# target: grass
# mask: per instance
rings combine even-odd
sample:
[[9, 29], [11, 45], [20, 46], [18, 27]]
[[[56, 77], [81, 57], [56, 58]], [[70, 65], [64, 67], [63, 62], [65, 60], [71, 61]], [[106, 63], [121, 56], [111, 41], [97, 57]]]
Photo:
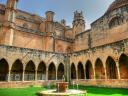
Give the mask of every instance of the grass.
[[86, 90], [88, 95], [86, 96], [128, 96], [128, 89], [118, 88], [107, 88], [101, 87], [97, 87], [87, 86], [89, 87], [83, 86], [79, 86], [79, 89], [84, 90]]
[[[128, 89], [118, 88], [107, 88], [97, 87], [93, 87], [79, 86], [79, 89], [83, 90], [87, 90], [88, 95], [86, 96], [128, 96]], [[13, 88], [9, 89], [9, 88], [4, 89], [0, 89], [0, 96], [36, 96], [36, 93], [42, 90], [47, 90], [47, 88], [45, 87], [29, 87], [25, 88], [20, 88], [16, 89], [18, 88]], [[73, 88], [73, 86], [70, 86], [70, 88]]]

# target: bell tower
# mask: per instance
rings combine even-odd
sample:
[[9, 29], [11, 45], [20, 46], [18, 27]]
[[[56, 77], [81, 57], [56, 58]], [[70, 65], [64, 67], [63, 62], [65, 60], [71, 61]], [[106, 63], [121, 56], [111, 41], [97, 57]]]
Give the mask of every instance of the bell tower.
[[4, 25], [4, 32], [5, 34], [4, 39], [4, 43], [5, 45], [9, 45], [12, 46], [13, 44], [14, 33], [15, 27], [15, 21], [17, 10], [17, 6], [18, 0], [7, 0], [5, 12]]
[[73, 23], [73, 36], [75, 39], [75, 35], [76, 35], [84, 31], [85, 31], [85, 21], [83, 16], [83, 12], [81, 11], [82, 12], [75, 11], [74, 14], [74, 19], [72, 25]]

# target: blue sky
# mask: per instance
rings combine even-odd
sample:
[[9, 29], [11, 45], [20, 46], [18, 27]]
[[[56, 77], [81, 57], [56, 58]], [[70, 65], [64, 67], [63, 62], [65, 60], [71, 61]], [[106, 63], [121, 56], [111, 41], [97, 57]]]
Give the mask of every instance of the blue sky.
[[[73, 12], [76, 10], [81, 10], [83, 11], [86, 22], [86, 24], [88, 28], [90, 23], [91, 23], [103, 15], [109, 6], [114, 0], [19, 0], [18, 6], [18, 10], [19, 9], [32, 13], [37, 14], [43, 17], [45, 17], [45, 12], [48, 10], [54, 11], [55, 13], [55, 19], [56, 21], [60, 21], [61, 19], [65, 19], [67, 23], [67, 24], [71, 25], [72, 24], [73, 16]], [[5, 4], [7, 0], [0, 0], [0, 3], [4, 3]]]

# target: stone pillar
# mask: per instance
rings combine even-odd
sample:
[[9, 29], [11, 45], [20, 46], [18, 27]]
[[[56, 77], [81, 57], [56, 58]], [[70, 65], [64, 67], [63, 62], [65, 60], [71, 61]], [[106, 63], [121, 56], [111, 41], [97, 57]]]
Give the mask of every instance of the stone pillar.
[[70, 66], [70, 57], [67, 53], [64, 58], [64, 62], [65, 66], [64, 71], [65, 69], [64, 73], [65, 71], [64, 75], [65, 77], [65, 81], [71, 83], [71, 75], [70, 77], [71, 74], [70, 69], [71, 71]]
[[84, 72], [84, 77], [85, 75], [84, 79], [86, 80], [86, 72]]
[[96, 80], [96, 76], [95, 67], [93, 68], [94, 72], [94, 80]]
[[48, 67], [46, 67], [46, 76], [45, 80], [48, 81]]
[[107, 79], [107, 74], [106, 67], [104, 68], [105, 72], [105, 79]]
[[57, 75], [57, 69], [56, 72], [56, 80], [58, 80]]
[[86, 69], [84, 66], [84, 75], [85, 77], [84, 77], [86, 81]]
[[37, 81], [37, 68], [35, 71], [35, 81]]
[[24, 81], [24, 77], [25, 73], [24, 75], [25, 71], [26, 70], [23, 70], [22, 77], [22, 81]]
[[11, 70], [9, 70], [8, 76], [8, 80], [7, 80], [9, 83], [11, 76], [10, 78], [11, 75], [10, 74]]
[[78, 68], [76, 68], [76, 78], [78, 81]]
[[117, 70], [118, 75], [118, 79], [120, 79], [120, 69], [119, 71], [120, 67], [119, 69], [119, 64], [120, 63], [116, 62]]

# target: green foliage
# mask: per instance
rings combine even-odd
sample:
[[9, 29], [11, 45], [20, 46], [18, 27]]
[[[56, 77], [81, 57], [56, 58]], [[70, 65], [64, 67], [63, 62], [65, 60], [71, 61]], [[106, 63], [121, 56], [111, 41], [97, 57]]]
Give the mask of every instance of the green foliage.
[[[118, 88], [109, 88], [95, 87], [90, 86], [86, 87], [87, 86], [80, 86], [79, 84], [78, 88], [81, 90], [86, 90], [87, 92], [87, 96], [128, 96], [128, 89]], [[47, 86], [41, 87], [34, 87], [30, 86], [32, 87], [22, 88], [12, 88], [0, 89], [0, 96], [37, 96], [36, 93], [42, 90], [46, 90], [48, 89]], [[73, 88], [73, 86], [68, 87], [71, 89], [77, 89], [76, 84]], [[51, 85], [51, 88], [55, 88], [55, 85]]]

